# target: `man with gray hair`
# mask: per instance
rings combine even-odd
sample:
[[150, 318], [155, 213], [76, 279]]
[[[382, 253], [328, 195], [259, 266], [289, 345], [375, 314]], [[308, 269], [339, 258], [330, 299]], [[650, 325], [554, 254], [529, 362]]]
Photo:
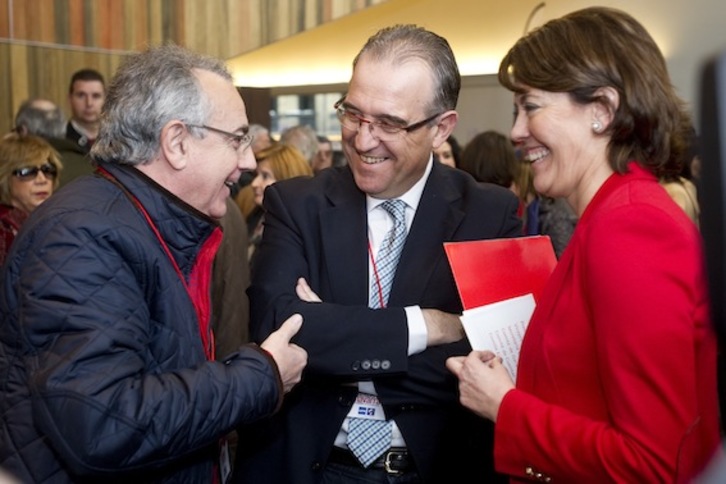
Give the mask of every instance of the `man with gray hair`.
[[93, 166], [85, 151], [76, 143], [65, 138], [66, 126], [65, 117], [60, 108], [50, 100], [37, 98], [24, 101], [18, 110], [15, 120], [15, 130], [21, 134], [32, 134], [44, 138], [59, 154], [64, 168], [59, 182], [61, 186], [67, 184], [76, 178], [93, 172]]
[[303, 349], [289, 342], [303, 322], [294, 314], [258, 346], [245, 345], [216, 362], [209, 301], [212, 262], [222, 237], [218, 220], [226, 213], [229, 190], [243, 171], [255, 169], [245, 105], [222, 62], [175, 46], [164, 46], [128, 57], [111, 83], [98, 136], [92, 150], [98, 174], [77, 180], [74, 190], [61, 190], [32, 215], [15, 240], [0, 279], [0, 467], [22, 482], [224, 482], [230, 473], [222, 437], [238, 425], [270, 415], [281, 406], [283, 395], [299, 381], [307, 358]]
[[318, 142], [316, 133], [313, 128], [307, 125], [297, 125], [288, 128], [283, 131], [280, 136], [280, 142], [287, 145], [295, 147], [301, 152], [303, 156], [311, 165], [314, 157], [318, 150]]
[[19, 108], [15, 118], [15, 129], [21, 134], [34, 134], [47, 139], [52, 138], [62, 138], [65, 134], [65, 116], [57, 105], [49, 100], [38, 98], [25, 100]]
[[271, 146], [273, 142], [270, 136], [268, 128], [260, 124], [252, 123], [249, 127], [249, 133], [253, 138], [253, 142], [251, 148], [254, 154], [258, 153], [263, 150]]

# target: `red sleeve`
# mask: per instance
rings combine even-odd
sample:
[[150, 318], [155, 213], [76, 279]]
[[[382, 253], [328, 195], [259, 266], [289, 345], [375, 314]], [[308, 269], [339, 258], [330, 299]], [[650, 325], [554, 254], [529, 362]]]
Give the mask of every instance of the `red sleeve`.
[[9, 251], [11, 245], [14, 239], [16, 234], [14, 229], [4, 223], [0, 223], [0, 265], [3, 264]]

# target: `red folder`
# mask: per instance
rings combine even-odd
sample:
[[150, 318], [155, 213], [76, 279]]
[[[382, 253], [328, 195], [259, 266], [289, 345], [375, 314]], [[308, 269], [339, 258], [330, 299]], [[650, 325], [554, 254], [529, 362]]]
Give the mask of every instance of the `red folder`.
[[556, 256], [549, 236], [533, 236], [528, 237], [443, 243], [450, 264], [464, 309], [469, 309], [531, 293], [537, 303], [545, 285], [557, 262]]

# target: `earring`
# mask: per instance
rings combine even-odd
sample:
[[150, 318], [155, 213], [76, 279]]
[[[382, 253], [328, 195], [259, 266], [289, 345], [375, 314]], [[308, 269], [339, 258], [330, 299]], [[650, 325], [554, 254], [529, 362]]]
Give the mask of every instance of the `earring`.
[[602, 124], [598, 121], [594, 121], [591, 126], [594, 133], [599, 134], [602, 130]]

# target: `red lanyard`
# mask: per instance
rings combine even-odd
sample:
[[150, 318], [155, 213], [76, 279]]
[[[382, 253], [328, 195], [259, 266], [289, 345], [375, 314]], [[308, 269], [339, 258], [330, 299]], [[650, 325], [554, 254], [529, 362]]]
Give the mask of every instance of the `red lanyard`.
[[379, 308], [385, 308], [386, 304], [384, 301], [383, 296], [382, 287], [377, 267], [372, 251], [370, 240], [368, 242], [368, 251], [371, 263], [373, 270], [374, 280], [375, 278], [376, 291], [378, 292], [380, 304]]
[[206, 267], [210, 267], [222, 237], [221, 229], [217, 227], [203, 245], [198, 255], [191, 273], [194, 277], [189, 277], [193, 285], [188, 284], [171, 252], [150, 216], [139, 200], [124, 187], [107, 171], [102, 168], [96, 170], [103, 176], [119, 186], [130, 199], [145, 218], [149, 226], [159, 241], [162, 248], [173, 266], [195, 309], [200, 335], [207, 360], [215, 360], [215, 348], [214, 335], [210, 325], [210, 306], [209, 289], [211, 282], [211, 271], [201, 272]]

